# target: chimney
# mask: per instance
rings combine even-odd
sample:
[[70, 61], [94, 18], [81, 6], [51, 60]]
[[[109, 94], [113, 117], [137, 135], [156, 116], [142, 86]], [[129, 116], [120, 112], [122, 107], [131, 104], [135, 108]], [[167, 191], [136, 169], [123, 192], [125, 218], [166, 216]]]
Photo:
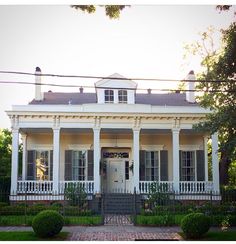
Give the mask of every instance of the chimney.
[[83, 93], [83, 87], [80, 87], [79, 91], [80, 89], [80, 93]]
[[[186, 81], [187, 83], [187, 90], [194, 90], [195, 88], [195, 84], [194, 82], [190, 82], [191, 80], [195, 80], [196, 79], [195, 76], [194, 71], [190, 71], [188, 75], [186, 76], [185, 80], [188, 80]], [[193, 91], [186, 91], [186, 100], [191, 103], [195, 103], [195, 92]]]
[[147, 90], [148, 94], [151, 94], [152, 90], [150, 88], [148, 89]]
[[38, 101], [42, 101], [43, 99], [43, 95], [41, 91], [41, 69], [38, 67], [36, 67], [35, 74], [35, 100]]

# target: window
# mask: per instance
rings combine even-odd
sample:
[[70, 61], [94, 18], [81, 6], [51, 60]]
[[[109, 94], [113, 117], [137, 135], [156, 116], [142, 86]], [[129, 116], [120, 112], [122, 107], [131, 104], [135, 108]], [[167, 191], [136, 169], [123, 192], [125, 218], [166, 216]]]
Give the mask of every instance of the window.
[[128, 180], [129, 180], [129, 161], [125, 161], [125, 179]]
[[86, 162], [86, 151], [73, 151], [72, 156], [72, 180], [78, 181], [76, 180], [83, 181], [85, 180]]
[[50, 174], [49, 172], [50, 168], [48, 155], [49, 155], [48, 151], [36, 151], [35, 155], [36, 155], [35, 161], [36, 163], [36, 179], [39, 180], [50, 180]]
[[181, 181], [195, 181], [195, 151], [181, 151], [181, 170], [180, 174]]
[[119, 103], [127, 103], [127, 91], [125, 90], [119, 90], [118, 93], [118, 99]]
[[145, 154], [145, 181], [158, 181], [159, 179], [159, 167], [158, 152], [156, 151], [146, 151]]
[[105, 90], [105, 103], [113, 103], [114, 101], [114, 91], [112, 90]]

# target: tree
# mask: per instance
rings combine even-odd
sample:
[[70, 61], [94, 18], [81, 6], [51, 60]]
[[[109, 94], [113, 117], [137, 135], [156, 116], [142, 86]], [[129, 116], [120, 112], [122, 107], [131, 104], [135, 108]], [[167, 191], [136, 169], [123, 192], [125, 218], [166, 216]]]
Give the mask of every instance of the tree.
[[[0, 177], [12, 176], [11, 175], [11, 165], [12, 141], [12, 134], [10, 130], [6, 129], [0, 129]], [[22, 152], [22, 144], [20, 144], [19, 149], [19, 173], [21, 170]]]
[[[199, 97], [200, 105], [206, 108], [210, 108], [213, 112], [207, 116], [207, 120], [197, 125], [196, 128], [202, 131], [208, 131], [212, 133], [218, 131], [220, 144], [219, 146], [220, 156], [220, 183], [224, 185], [228, 184], [228, 173], [231, 163], [236, 160], [236, 24], [234, 21], [228, 28], [227, 30], [222, 30], [222, 49], [217, 53], [213, 53], [210, 55], [206, 55], [202, 62], [203, 66], [207, 67], [206, 71], [200, 75], [198, 88], [205, 90], [205, 93]], [[219, 92], [213, 92], [215, 91], [221, 91]], [[205, 82], [207, 80], [210, 82]]]
[[[120, 12], [127, 6], [123, 5], [100, 5], [100, 7], [104, 7], [105, 9], [106, 16], [107, 16], [112, 19], [118, 19], [120, 16]], [[96, 10], [96, 6], [94, 5], [72, 5], [71, 7], [77, 10], [80, 10], [86, 12], [90, 14], [90, 13], [94, 13]]]

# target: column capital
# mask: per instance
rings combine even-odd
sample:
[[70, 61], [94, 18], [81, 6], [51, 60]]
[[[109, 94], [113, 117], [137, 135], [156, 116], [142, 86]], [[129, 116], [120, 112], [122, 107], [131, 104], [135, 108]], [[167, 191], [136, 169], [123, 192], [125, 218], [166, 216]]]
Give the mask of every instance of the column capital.
[[52, 128], [53, 132], [54, 133], [59, 133], [61, 128], [59, 127], [54, 127]]
[[137, 132], [135, 133], [140, 132], [141, 128], [139, 127], [134, 127], [132, 128], [133, 132]]
[[172, 133], [179, 133], [180, 132], [180, 128], [172, 128]]
[[101, 128], [99, 127], [93, 127], [93, 132], [100, 132]]
[[11, 129], [12, 133], [19, 133], [19, 128], [14, 127], [14, 128]]

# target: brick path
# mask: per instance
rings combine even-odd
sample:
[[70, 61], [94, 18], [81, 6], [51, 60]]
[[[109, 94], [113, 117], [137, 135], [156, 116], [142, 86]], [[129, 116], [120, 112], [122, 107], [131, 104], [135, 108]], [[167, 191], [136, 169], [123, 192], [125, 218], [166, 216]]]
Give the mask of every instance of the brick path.
[[132, 221], [131, 220], [131, 216], [129, 215], [105, 215], [104, 221], [104, 225], [133, 225]]
[[86, 233], [73, 233], [69, 240], [74, 241], [125, 241], [146, 240], [177, 240], [175, 241], [181, 240], [181, 237], [176, 233], [165, 233], [145, 232], [120, 232], [116, 233], [110, 232], [96, 232], [88, 233], [84, 232]]

